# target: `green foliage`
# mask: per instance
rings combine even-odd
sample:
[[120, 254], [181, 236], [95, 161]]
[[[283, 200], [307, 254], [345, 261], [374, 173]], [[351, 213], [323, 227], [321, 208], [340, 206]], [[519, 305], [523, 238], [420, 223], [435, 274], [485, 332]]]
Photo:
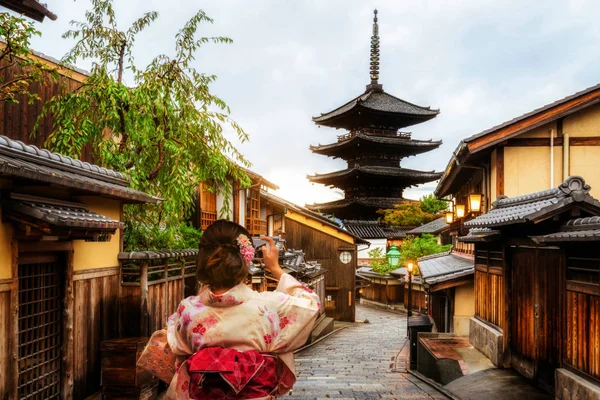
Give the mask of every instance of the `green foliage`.
[[[30, 104], [39, 99], [38, 95], [28, 90], [31, 83], [43, 81], [45, 76], [56, 79], [56, 71], [39, 61], [29, 57], [31, 53], [30, 42], [32, 37], [42, 35], [35, 28], [33, 23], [21, 17], [13, 16], [3, 11], [0, 15], [0, 39], [4, 44], [0, 51], [0, 102], [15, 104], [19, 102], [18, 98], [24, 96]], [[5, 70], [12, 70], [10, 74], [10, 80], [5, 80]], [[20, 67], [20, 72], [15, 73], [14, 67]]]
[[[241, 182], [243, 186], [249, 185], [249, 178], [237, 165], [248, 167], [249, 163], [226, 137], [223, 132], [226, 127], [242, 142], [248, 139], [247, 134], [229, 117], [230, 109], [224, 101], [212, 93], [209, 87], [217, 77], [199, 72], [191, 66], [198, 50], [207, 43], [231, 43], [231, 39], [224, 37], [196, 37], [201, 24], [214, 22], [202, 11], [197, 11], [174, 37], [174, 56], [158, 55], [146, 66], [137, 65], [133, 56], [133, 47], [140, 33], [158, 18], [157, 12], [146, 13], [125, 30], [121, 30], [117, 24], [111, 0], [92, 0], [92, 9], [86, 12], [84, 22], [72, 22], [73, 29], [65, 33], [63, 37], [77, 40], [74, 46], [62, 60], [69, 65], [84, 59], [93, 59], [94, 65], [88, 79], [78, 90], [55, 97], [44, 105], [43, 115], [53, 115], [54, 126], [46, 144], [51, 149], [76, 158], [80, 157], [85, 146], [91, 144], [98, 162], [106, 167], [123, 172], [130, 176], [132, 187], [165, 199], [159, 206], [129, 206], [125, 208], [125, 219], [132, 226], [137, 223], [141, 226], [162, 226], [174, 236], [190, 211], [198, 184], [210, 179], [220, 191], [230, 193], [232, 189], [229, 177]], [[229, 214], [230, 205], [226, 202], [222, 214]], [[125, 73], [132, 78], [131, 84], [125, 84]]]
[[392, 269], [389, 265], [386, 255], [380, 247], [376, 247], [368, 251], [369, 259], [369, 264], [374, 271], [382, 275], [388, 274]]
[[420, 257], [443, 252], [450, 250], [451, 245], [439, 245], [436, 236], [429, 234], [424, 234], [420, 237], [411, 237], [403, 241], [400, 247], [401, 258], [399, 263], [404, 264], [408, 261], [412, 261], [416, 266], [416, 262]]
[[421, 207], [421, 203], [417, 201], [404, 201], [401, 203], [395, 205], [393, 209], [379, 210], [378, 213], [382, 214], [381, 222], [386, 225], [397, 226], [418, 226], [430, 222], [436, 218], [437, 216], [425, 212]]
[[196, 249], [201, 238], [202, 232], [187, 224], [182, 224], [170, 229], [166, 229], [157, 225], [146, 225], [138, 223], [133, 224], [128, 222], [125, 227], [124, 234], [124, 251], [147, 250], [165, 250]]
[[396, 205], [391, 209], [379, 210], [378, 213], [382, 215], [381, 222], [386, 225], [395, 226], [419, 226], [430, 222], [440, 217], [441, 212], [447, 209], [447, 202], [438, 199], [432, 194], [421, 197], [421, 201], [408, 201], [406, 200], [401, 203]]
[[426, 213], [434, 215], [440, 214], [442, 212], [447, 210], [448, 206], [448, 202], [441, 200], [437, 199], [434, 194], [430, 194], [424, 196], [420, 199], [421, 209]]

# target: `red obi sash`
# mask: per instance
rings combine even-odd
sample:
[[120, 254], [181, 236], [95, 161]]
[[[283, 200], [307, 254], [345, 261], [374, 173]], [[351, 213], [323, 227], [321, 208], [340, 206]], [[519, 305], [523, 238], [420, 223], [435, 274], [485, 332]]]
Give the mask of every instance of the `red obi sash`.
[[270, 353], [262, 353], [253, 350], [242, 352], [232, 349], [217, 347], [210, 347], [199, 350], [187, 360], [190, 379], [189, 394], [192, 399], [247, 399], [258, 398], [267, 396], [273, 392], [278, 383], [277, 358]]

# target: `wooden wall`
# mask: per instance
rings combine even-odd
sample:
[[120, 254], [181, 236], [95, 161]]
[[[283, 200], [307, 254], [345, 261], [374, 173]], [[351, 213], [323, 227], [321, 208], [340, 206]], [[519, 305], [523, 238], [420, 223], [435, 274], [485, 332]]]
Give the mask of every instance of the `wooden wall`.
[[[40, 99], [32, 104], [28, 104], [27, 100], [22, 96], [18, 98], [19, 104], [12, 104], [0, 103], [0, 135], [4, 135], [16, 140], [20, 140], [27, 144], [32, 144], [42, 148], [52, 129], [53, 121], [51, 117], [47, 117], [42, 120], [34, 138], [31, 136], [38, 117], [41, 113], [44, 103], [56, 95], [73, 91], [81, 85], [79, 81], [60, 74], [59, 79], [55, 82], [51, 77], [47, 76], [42, 84], [38, 83], [32, 83], [29, 88], [29, 91], [38, 95]], [[15, 65], [0, 72], [5, 82], [9, 81], [17, 74], [22, 73], [21, 66]], [[84, 153], [80, 159], [93, 163], [94, 159], [90, 146], [86, 146]]]
[[[426, 313], [427, 311], [427, 300], [426, 293], [422, 290], [418, 289], [413, 285], [411, 292], [411, 308], [413, 312]], [[407, 310], [408, 308], [408, 300], [409, 292], [408, 287], [404, 289], [404, 305]]]
[[[305, 252], [307, 260], [317, 260], [328, 272], [325, 276], [326, 295], [331, 296], [335, 303], [335, 309], [327, 310], [327, 302], [326, 307], [327, 314], [338, 320], [355, 321], [355, 287], [356, 253], [355, 246], [308, 226], [288, 218], [285, 222], [287, 248], [301, 249]], [[351, 263], [343, 264], [339, 259], [340, 249], [348, 250], [353, 247]]]
[[100, 390], [101, 357], [100, 346], [102, 341], [118, 337], [118, 307], [119, 285], [119, 267], [106, 268], [90, 270], [76, 271], [73, 277], [74, 285], [74, 344], [74, 376], [73, 399], [83, 399]]
[[504, 278], [503, 274], [504, 268], [504, 254], [502, 248], [491, 248], [485, 245], [478, 245], [475, 252], [475, 315], [479, 318], [501, 328], [505, 325], [504, 321], [505, 317]]
[[361, 296], [363, 299], [374, 301], [385, 304], [398, 304], [404, 301], [404, 285], [385, 285], [385, 283], [379, 283], [371, 282], [369, 286], [363, 288]]
[[7, 372], [9, 371], [12, 364], [10, 356], [9, 339], [8, 341], [9, 333], [13, 331], [10, 326], [10, 284], [11, 280], [0, 280], [0, 335], [3, 339], [0, 342], [0, 371], [3, 371], [0, 374], [0, 398], [3, 399], [8, 398], [10, 389], [8, 376]]

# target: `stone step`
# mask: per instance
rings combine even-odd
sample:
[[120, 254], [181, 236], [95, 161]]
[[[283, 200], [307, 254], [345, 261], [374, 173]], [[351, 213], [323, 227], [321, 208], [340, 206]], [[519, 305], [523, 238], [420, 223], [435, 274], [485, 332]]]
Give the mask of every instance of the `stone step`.
[[333, 331], [334, 325], [334, 319], [323, 314], [316, 322], [314, 327], [309, 338], [309, 343], [313, 342], [317, 339]]

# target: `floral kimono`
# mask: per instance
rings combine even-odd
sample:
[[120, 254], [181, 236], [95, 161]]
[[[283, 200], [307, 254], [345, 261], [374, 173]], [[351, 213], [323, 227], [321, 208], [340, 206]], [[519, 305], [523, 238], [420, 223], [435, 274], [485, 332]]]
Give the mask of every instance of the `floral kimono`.
[[293, 351], [305, 343], [311, 331], [320, 307], [318, 296], [291, 276], [283, 273], [275, 292], [257, 293], [241, 283], [223, 294], [215, 295], [206, 287], [196, 296], [189, 297], [181, 302], [176, 313], [169, 317], [167, 325], [167, 340], [172, 352], [179, 356], [176, 365], [177, 370], [168, 390], [167, 400], [185, 400], [197, 398], [239, 399], [243, 398], [270, 399], [288, 393], [295, 381]]

